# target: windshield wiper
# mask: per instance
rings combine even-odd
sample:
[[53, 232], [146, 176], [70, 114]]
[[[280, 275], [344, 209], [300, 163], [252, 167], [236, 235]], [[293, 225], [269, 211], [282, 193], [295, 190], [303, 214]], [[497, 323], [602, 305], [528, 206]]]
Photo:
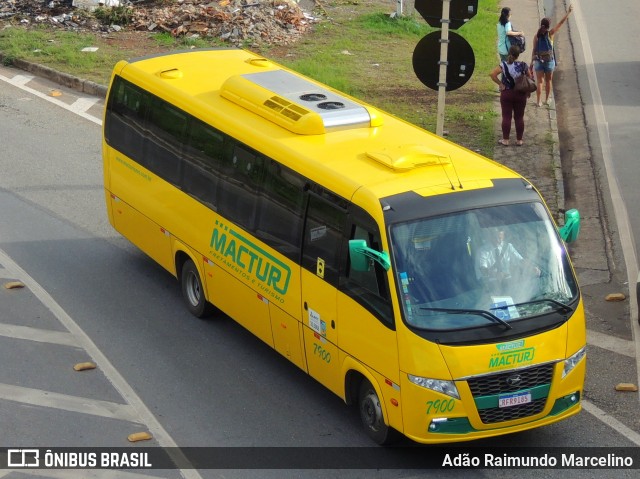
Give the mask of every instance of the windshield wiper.
[[422, 307], [419, 309], [430, 311], [440, 312], [444, 312], [452, 314], [469, 314], [481, 316], [499, 324], [503, 325], [507, 329], [512, 329], [512, 326], [507, 322], [499, 318], [493, 314], [485, 310], [469, 309], [442, 308], [430, 308]]
[[515, 307], [547, 302], [551, 303], [555, 305], [560, 309], [563, 314], [567, 314], [573, 312], [573, 309], [569, 306], [563, 303], [553, 299], [549, 298], [544, 298], [535, 300], [513, 304], [513, 305], [504, 306], [500, 306], [492, 309], [503, 309], [509, 307]]

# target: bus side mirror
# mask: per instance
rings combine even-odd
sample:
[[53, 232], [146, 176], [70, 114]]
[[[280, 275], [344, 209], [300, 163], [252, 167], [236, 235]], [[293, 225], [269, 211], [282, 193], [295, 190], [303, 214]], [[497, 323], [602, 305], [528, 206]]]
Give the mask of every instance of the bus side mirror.
[[576, 240], [579, 234], [580, 226], [580, 215], [578, 209], [571, 209], [565, 213], [565, 222], [564, 226], [560, 228], [559, 232], [561, 237], [566, 243], [570, 243]]
[[356, 271], [369, 271], [369, 265], [371, 259], [378, 262], [386, 271], [390, 269], [391, 266], [389, 256], [387, 252], [380, 252], [368, 247], [365, 240], [349, 240], [349, 252], [352, 268]]

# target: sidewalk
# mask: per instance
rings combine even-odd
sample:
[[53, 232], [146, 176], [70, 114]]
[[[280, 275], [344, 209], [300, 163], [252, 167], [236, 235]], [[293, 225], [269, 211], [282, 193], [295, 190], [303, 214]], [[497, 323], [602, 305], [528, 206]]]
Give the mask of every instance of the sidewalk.
[[[549, 106], [538, 107], [535, 103], [536, 96], [533, 92], [527, 103], [525, 118], [524, 146], [515, 147], [515, 141], [508, 148], [497, 144], [493, 156], [494, 160], [511, 168], [532, 182], [542, 195], [555, 219], [562, 224], [565, 203], [556, 114], [556, 104], [553, 95]], [[518, 58], [530, 65], [533, 37], [539, 26], [540, 18], [553, 15], [544, 13], [543, 0], [512, 0], [502, 4], [511, 8], [511, 17], [513, 24], [519, 31], [523, 31], [527, 40], [526, 51]], [[496, 92], [495, 109], [497, 116], [495, 127], [495, 139], [502, 138], [500, 100]], [[512, 124], [512, 137], [515, 139], [515, 125]], [[544, 98], [544, 88], [541, 96]]]

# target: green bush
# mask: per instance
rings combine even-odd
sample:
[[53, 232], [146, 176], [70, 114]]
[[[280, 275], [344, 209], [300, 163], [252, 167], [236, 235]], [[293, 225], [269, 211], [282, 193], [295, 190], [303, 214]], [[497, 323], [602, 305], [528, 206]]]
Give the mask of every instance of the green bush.
[[116, 24], [117, 25], [126, 25], [131, 23], [133, 15], [133, 8], [126, 6], [119, 6], [115, 7], [99, 7], [93, 12], [96, 19], [100, 20], [103, 24], [108, 25]]

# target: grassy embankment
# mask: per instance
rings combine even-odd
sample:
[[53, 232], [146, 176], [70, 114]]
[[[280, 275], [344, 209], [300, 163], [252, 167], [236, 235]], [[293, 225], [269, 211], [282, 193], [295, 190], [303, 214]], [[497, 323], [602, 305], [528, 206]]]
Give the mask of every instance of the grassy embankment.
[[[412, 52], [422, 37], [434, 30], [421, 17], [390, 18], [393, 7], [389, 1], [364, 0], [334, 1], [325, 3], [321, 21], [314, 25], [313, 31], [294, 44], [286, 47], [263, 45], [243, 45], [294, 69], [431, 131], [436, 128], [437, 93], [427, 88], [417, 79], [412, 67]], [[102, 84], [106, 84], [113, 66], [118, 60], [157, 52], [226, 45], [218, 40], [183, 37], [176, 39], [165, 33], [117, 32], [106, 35], [72, 32], [43, 27], [10, 26], [6, 23], [0, 34], [0, 49], [7, 64], [16, 58], [34, 62]], [[486, 0], [480, 3], [480, 11], [468, 24], [456, 31], [472, 45], [475, 56], [474, 76], [466, 85], [446, 95], [446, 111], [444, 127], [451, 140], [489, 156], [493, 152], [495, 114], [492, 107], [496, 91], [487, 74], [496, 63], [495, 44], [495, 24], [497, 20], [498, 0]], [[100, 14], [108, 24], [126, 21], [126, 12], [105, 10]], [[96, 52], [82, 52], [84, 47], [99, 47]]]

